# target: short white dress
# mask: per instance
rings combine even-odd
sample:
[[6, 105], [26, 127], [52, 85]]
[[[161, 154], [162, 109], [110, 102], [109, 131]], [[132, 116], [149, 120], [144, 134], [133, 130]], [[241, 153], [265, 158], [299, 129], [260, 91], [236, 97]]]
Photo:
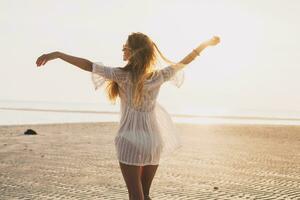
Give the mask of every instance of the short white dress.
[[180, 136], [170, 116], [167, 112], [157, 101], [157, 97], [162, 84], [168, 81], [179, 87], [182, 85], [184, 78], [183, 70], [174, 69], [171, 65], [162, 69], [156, 70], [154, 74], [150, 78], [145, 81], [144, 86], [141, 105], [138, 107], [133, 108], [131, 74], [119, 68], [111, 67], [103, 65], [101, 62], [94, 62], [92, 66], [92, 81], [96, 90], [103, 85], [106, 80], [113, 80], [119, 85], [120, 109], [121, 116], [118, 131], [114, 139], [114, 143], [117, 157], [119, 162], [130, 165], [142, 166], [149, 165], [157, 165], [160, 163], [160, 159], [178, 150], [182, 145]]

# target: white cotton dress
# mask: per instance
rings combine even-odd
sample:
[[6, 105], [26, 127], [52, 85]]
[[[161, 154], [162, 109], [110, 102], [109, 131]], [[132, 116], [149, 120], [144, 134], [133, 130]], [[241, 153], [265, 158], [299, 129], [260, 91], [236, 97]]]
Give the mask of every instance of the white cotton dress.
[[106, 80], [112, 80], [118, 83], [120, 93], [119, 94], [120, 98], [121, 116], [118, 131], [114, 139], [114, 143], [117, 157], [119, 162], [130, 165], [142, 166], [149, 165], [158, 165], [161, 158], [172, 153], [180, 148], [182, 144], [179, 134], [170, 116], [164, 108], [157, 102], [157, 98], [161, 85], [168, 81], [179, 87], [182, 85], [184, 77], [183, 71], [173, 67], [171, 65], [162, 69], [156, 70], [154, 74], [150, 78], [145, 81], [144, 86], [141, 105], [138, 107], [133, 107], [132, 94], [132, 85], [130, 72], [125, 71], [120, 68], [111, 67], [103, 65], [101, 62], [94, 62], [92, 66], [92, 81], [96, 90], [103, 85]]

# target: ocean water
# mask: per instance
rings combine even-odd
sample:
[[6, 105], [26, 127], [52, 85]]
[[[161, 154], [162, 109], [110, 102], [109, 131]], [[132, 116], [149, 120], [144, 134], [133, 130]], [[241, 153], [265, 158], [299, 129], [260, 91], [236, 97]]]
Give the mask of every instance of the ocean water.
[[[82, 103], [60, 102], [21, 101], [0, 100], [0, 125], [11, 125], [34, 124], [65, 123], [88, 122], [117, 122], [120, 120], [119, 107], [106, 105], [104, 107], [108, 110], [104, 110], [99, 105], [99, 103]], [[300, 112], [294, 111], [277, 111], [247, 110], [233, 110], [222, 114], [220, 111], [217, 115], [213, 110], [211, 114], [207, 108], [204, 112], [198, 115], [192, 115], [181, 113], [170, 113], [174, 122], [179, 123], [206, 124], [255, 124], [300, 125]]]

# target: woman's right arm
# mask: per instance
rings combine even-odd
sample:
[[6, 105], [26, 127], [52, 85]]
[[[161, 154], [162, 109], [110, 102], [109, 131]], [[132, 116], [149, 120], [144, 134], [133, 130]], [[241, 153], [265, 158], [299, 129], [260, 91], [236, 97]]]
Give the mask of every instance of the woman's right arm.
[[56, 51], [51, 53], [41, 55], [37, 60], [36, 63], [37, 67], [42, 66], [40, 65], [45, 65], [48, 61], [59, 58], [83, 70], [91, 72], [92, 70], [92, 62], [86, 59], [73, 56]]

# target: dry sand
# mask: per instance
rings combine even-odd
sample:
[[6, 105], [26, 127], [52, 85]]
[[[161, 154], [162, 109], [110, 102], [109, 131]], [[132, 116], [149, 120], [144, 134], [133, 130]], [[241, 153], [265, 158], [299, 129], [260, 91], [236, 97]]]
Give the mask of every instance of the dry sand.
[[[179, 130], [183, 140], [183, 147], [177, 152], [162, 162], [153, 181], [150, 195], [153, 200], [171, 199], [169, 200], [207, 199], [300, 199], [300, 126], [262, 125], [199, 125], [177, 124]], [[0, 199], [127, 199], [127, 190], [120, 171], [113, 144], [113, 140], [117, 129], [117, 123], [79, 123], [73, 124], [7, 126], [0, 127]], [[37, 131], [38, 135], [24, 135], [23, 131], [30, 128]]]

